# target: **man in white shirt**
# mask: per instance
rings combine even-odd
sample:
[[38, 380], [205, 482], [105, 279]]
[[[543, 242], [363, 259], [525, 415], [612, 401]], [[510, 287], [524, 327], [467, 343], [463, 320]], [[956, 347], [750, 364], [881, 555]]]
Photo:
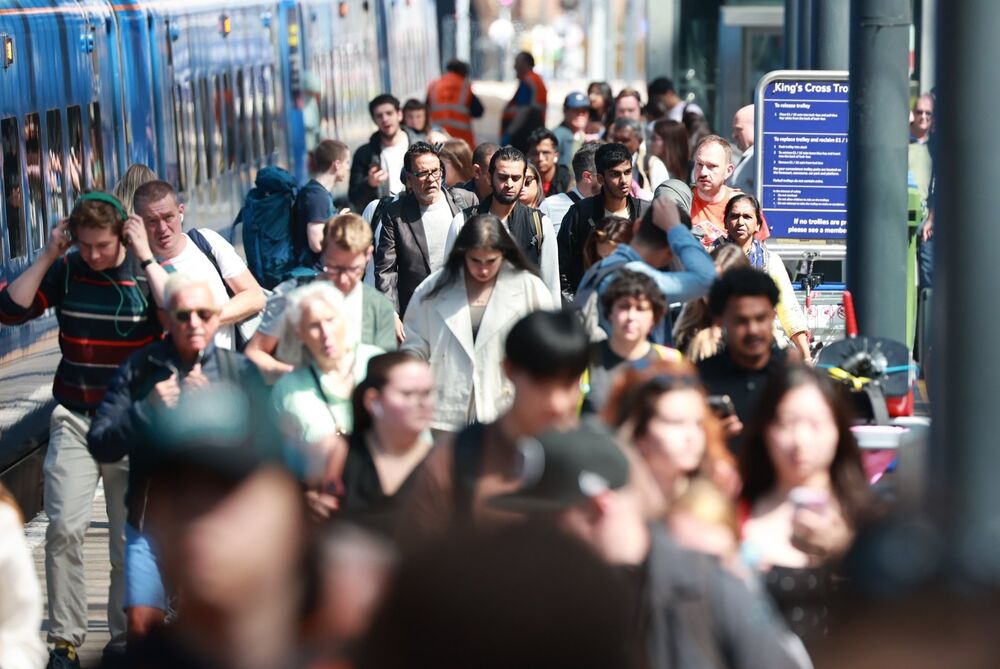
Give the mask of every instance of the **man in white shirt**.
[[539, 208], [543, 215], [549, 218], [557, 235], [565, 215], [571, 206], [581, 200], [595, 195], [600, 192], [600, 186], [596, 175], [595, 154], [600, 144], [596, 142], [588, 142], [581, 147], [572, 158], [572, 164], [576, 185], [571, 191], [551, 196], [544, 199]]
[[490, 162], [490, 171], [493, 194], [480, 204], [465, 209], [454, 217], [447, 236], [446, 255], [449, 253], [462, 226], [475, 215], [489, 213], [499, 218], [530, 261], [539, 267], [542, 280], [549, 288], [555, 304], [561, 304], [562, 298], [560, 289], [557, 236], [550, 220], [538, 210], [526, 206], [519, 201], [519, 196], [524, 184], [527, 162], [523, 153], [514, 147], [504, 146], [496, 152]]
[[654, 79], [647, 85], [647, 92], [650, 100], [659, 99], [668, 111], [667, 119], [683, 123], [683, 117], [686, 112], [697, 114], [704, 117], [704, 112], [697, 104], [681, 99], [678, 95], [671, 79], [662, 76]]
[[753, 195], [755, 194], [756, 161], [754, 151], [755, 129], [754, 105], [748, 105], [739, 109], [734, 116], [732, 127], [732, 138], [742, 153], [741, 161], [736, 165], [733, 173], [728, 180], [728, 184], [739, 191]]
[[151, 250], [160, 264], [169, 272], [180, 272], [205, 281], [210, 285], [217, 304], [221, 305], [220, 326], [213, 340], [218, 347], [229, 349], [236, 348], [236, 325], [262, 311], [265, 304], [265, 296], [260, 286], [230, 243], [213, 230], [205, 229], [183, 232], [184, 207], [171, 184], [159, 180], [145, 183], [137, 189], [133, 197], [133, 207], [137, 215], [143, 219]]
[[357, 149], [352, 160], [349, 187], [349, 199], [355, 211], [361, 211], [373, 200], [389, 195], [397, 195], [405, 188], [401, 178], [404, 156], [409, 146], [423, 137], [402, 124], [403, 117], [399, 100], [391, 95], [383, 94], [374, 98], [369, 104], [370, 116], [379, 129], [372, 134], [368, 142]]

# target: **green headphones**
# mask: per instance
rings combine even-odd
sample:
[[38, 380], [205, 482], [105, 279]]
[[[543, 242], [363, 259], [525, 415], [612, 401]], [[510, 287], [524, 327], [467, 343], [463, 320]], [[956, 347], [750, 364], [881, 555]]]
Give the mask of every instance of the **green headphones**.
[[113, 206], [120, 216], [122, 221], [127, 221], [129, 216], [122, 203], [115, 197], [109, 194], [102, 192], [96, 191], [80, 195], [73, 205], [74, 210], [80, 203], [89, 201], [102, 202]]

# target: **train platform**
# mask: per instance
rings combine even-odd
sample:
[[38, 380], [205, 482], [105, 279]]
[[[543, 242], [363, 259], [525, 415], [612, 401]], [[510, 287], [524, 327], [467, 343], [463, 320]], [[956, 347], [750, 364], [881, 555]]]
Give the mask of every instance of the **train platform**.
[[[78, 650], [82, 668], [99, 666], [103, 649], [110, 637], [106, 612], [110, 569], [108, 545], [108, 519], [106, 513], [103, 486], [99, 485], [92, 507], [91, 522], [86, 534], [84, 549], [84, 557], [88, 597], [88, 631], [84, 646]], [[25, 532], [43, 594], [46, 599], [44, 555], [45, 533], [49, 522], [43, 511], [27, 524]], [[46, 600], [40, 634], [44, 640], [48, 629], [47, 606]]]

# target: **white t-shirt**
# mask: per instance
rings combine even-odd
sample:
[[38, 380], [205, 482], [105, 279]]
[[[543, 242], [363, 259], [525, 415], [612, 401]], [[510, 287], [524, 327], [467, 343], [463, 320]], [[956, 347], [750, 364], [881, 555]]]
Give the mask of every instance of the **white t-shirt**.
[[381, 155], [381, 168], [386, 171], [388, 175], [389, 189], [390, 194], [397, 195], [404, 190], [404, 185], [401, 179], [401, 174], [404, 163], [404, 155], [409, 147], [408, 138], [402, 130], [398, 132], [403, 135], [404, 142], [390, 146], [382, 146]]
[[[190, 238], [185, 235], [185, 245], [180, 254], [168, 260], [160, 260], [160, 264], [169, 272], [175, 271], [209, 282], [218, 308], [230, 301], [223, 278], [229, 279], [239, 275], [248, 269], [231, 244], [217, 233], [209, 229], [202, 228], [198, 231], [208, 240], [222, 275], [218, 272], [207, 257]], [[234, 324], [220, 326], [215, 336], [215, 343], [219, 348], [234, 349]]]
[[438, 201], [427, 207], [421, 206], [421, 218], [428, 247], [429, 264], [431, 272], [435, 272], [443, 266], [445, 261], [446, 246], [451, 225], [454, 217], [449, 206], [446, 198], [442, 196]]

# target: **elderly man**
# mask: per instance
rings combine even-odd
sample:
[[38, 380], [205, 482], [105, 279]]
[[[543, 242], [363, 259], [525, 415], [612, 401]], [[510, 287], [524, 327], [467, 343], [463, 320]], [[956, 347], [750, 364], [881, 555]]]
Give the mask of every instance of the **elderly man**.
[[217, 346], [214, 340], [221, 323], [220, 310], [210, 282], [183, 274], [174, 274], [166, 282], [164, 301], [167, 312], [166, 327], [169, 337], [138, 350], [120, 367], [111, 381], [92, 422], [87, 437], [88, 450], [99, 463], [115, 463], [128, 456], [130, 464], [126, 499], [125, 602], [128, 634], [131, 641], [145, 635], [154, 626], [163, 622], [167, 607], [166, 594], [158, 571], [154, 552], [142, 530], [145, 510], [149, 461], [144, 445], [151, 414], [159, 406], [174, 408], [183, 393], [223, 380], [229, 381], [249, 391], [264, 385], [254, 365], [242, 355]]
[[755, 183], [756, 159], [754, 150], [755, 130], [754, 105], [748, 105], [739, 109], [734, 116], [732, 126], [732, 138], [742, 153], [740, 161], [736, 166], [728, 181], [728, 185], [739, 191], [753, 195], [755, 194]]
[[260, 312], [264, 308], [265, 298], [262, 289], [232, 245], [211, 229], [183, 231], [185, 209], [172, 185], [167, 182], [158, 180], [145, 183], [136, 190], [133, 199], [133, 207], [137, 215], [142, 218], [152, 251], [160, 265], [168, 272], [184, 273], [204, 281], [212, 288], [214, 302], [220, 307], [219, 326], [215, 331], [215, 344], [223, 348], [234, 349], [242, 347], [248, 337], [241, 338], [237, 330], [238, 324]]

